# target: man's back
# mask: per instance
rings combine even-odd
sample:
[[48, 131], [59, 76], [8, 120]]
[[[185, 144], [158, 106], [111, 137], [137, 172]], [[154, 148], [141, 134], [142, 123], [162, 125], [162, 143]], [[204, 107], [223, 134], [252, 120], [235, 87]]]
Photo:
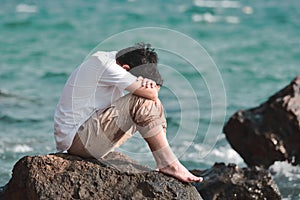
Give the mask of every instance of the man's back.
[[78, 128], [97, 110], [103, 110], [109, 106], [115, 100], [119, 98], [123, 95], [123, 91], [128, 85], [136, 80], [136, 78], [118, 65], [116, 63], [115, 58], [116, 52], [97, 52], [81, 64], [70, 76], [65, 85], [60, 99], [55, 112], [54, 121], [54, 131], [57, 144], [57, 148], [60, 152], [68, 149]]

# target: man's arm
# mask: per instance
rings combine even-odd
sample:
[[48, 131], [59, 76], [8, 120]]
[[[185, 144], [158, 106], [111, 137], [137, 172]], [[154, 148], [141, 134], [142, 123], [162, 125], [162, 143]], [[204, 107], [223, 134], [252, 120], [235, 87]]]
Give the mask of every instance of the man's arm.
[[135, 94], [135, 95], [149, 99], [156, 101], [158, 97], [159, 86], [157, 86], [155, 82], [149, 79], [144, 79], [140, 77], [139, 77], [136, 82], [133, 83], [126, 88], [125, 89], [131, 93]]

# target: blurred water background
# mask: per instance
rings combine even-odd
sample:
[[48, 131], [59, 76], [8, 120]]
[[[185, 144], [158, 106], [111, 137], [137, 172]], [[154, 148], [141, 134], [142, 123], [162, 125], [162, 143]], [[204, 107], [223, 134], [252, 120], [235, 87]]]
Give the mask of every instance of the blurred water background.
[[[241, 0], [229, 1], [215, 0], [159, 1], [133, 0], [123, 1], [93, 0], [89, 1], [79, 0], [51, 0], [46, 1], [28, 0], [1, 0], [0, 17], [0, 186], [6, 184], [11, 176], [11, 171], [15, 162], [25, 155], [41, 155], [55, 152], [53, 132], [53, 113], [63, 86], [69, 75], [100, 42], [115, 34], [135, 28], [150, 27], [159, 27], [178, 31], [194, 39], [206, 49], [218, 67], [226, 90], [227, 101], [226, 120], [237, 110], [257, 106], [271, 95], [289, 83], [300, 71], [300, 0]], [[216, 135], [206, 135], [211, 118], [211, 99], [203, 77], [195, 72], [183, 70], [187, 64], [173, 58], [171, 54], [159, 52], [161, 63], [176, 66], [181, 75], [193, 85], [198, 85], [192, 91], [179, 87], [176, 94], [166, 86], [162, 88], [160, 95], [166, 109], [168, 124], [168, 137], [172, 140], [172, 133], [177, 133], [180, 128], [181, 141], [174, 140], [171, 144], [174, 151], [184, 149], [184, 154], [179, 159], [189, 168], [207, 169], [215, 162], [235, 163], [242, 167], [246, 166], [244, 162], [230, 146], [221, 132]], [[300, 167], [292, 166], [284, 162], [279, 162], [270, 167], [284, 199], [300, 199]], [[144, 152], [149, 150], [144, 143], [137, 142], [138, 136], [128, 142], [122, 149], [128, 152]], [[191, 105], [188, 115], [193, 116], [201, 111], [201, 118], [190, 117], [187, 123], [182, 124], [182, 114], [181, 105]], [[162, 70], [167, 85], [178, 82], [178, 76]], [[193, 109], [194, 104], [189, 96], [196, 95], [199, 108]], [[214, 140], [216, 144], [212, 146], [204, 143], [204, 138]], [[110, 48], [118, 50], [123, 45], [119, 43], [112, 43]], [[169, 41], [162, 40], [160, 46], [178, 41], [170, 39]], [[186, 52], [191, 51], [187, 46], [177, 46]], [[186, 94], [179, 102], [176, 97], [180, 94]], [[223, 126], [221, 120], [211, 126]], [[197, 122], [200, 128], [190, 128]], [[204, 157], [200, 152], [208, 152]], [[192, 136], [193, 144], [189, 143]], [[185, 126], [181, 131], [180, 125]], [[129, 38], [122, 38], [128, 42]]]

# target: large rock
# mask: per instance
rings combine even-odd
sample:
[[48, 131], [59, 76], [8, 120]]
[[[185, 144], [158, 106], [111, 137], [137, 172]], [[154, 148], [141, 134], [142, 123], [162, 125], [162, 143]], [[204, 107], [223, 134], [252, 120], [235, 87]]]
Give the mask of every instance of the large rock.
[[300, 164], [300, 82], [300, 76], [298, 76], [287, 86], [271, 97], [264, 103], [257, 107], [247, 110], [240, 110], [232, 116], [224, 127], [224, 132], [230, 144], [241, 156], [248, 165], [249, 166], [262, 166], [267, 168], [276, 161], [282, 161], [286, 160], [294, 165]]
[[[0, 199], [15, 200], [59, 199], [147, 199], [202, 199], [193, 185], [183, 183], [178, 180], [155, 171], [151, 171], [147, 168], [137, 164], [132, 160], [122, 154], [112, 153], [101, 163], [93, 159], [89, 160], [84, 160], [79, 157], [66, 154], [60, 154], [41, 156], [25, 157], [18, 161], [14, 167], [13, 172], [13, 177], [5, 187], [2, 195], [0, 195]], [[108, 162], [108, 165], [103, 164]]]
[[195, 186], [200, 193], [203, 199], [218, 200], [231, 200], [235, 199], [250, 200], [259, 200], [264, 199], [281, 200], [280, 193], [276, 184], [273, 180], [271, 175], [268, 171], [263, 168], [256, 167], [246, 168], [240, 168], [234, 164], [230, 164], [226, 166], [224, 163], [216, 163], [212, 168], [203, 171], [197, 170], [192, 171], [195, 175], [199, 175], [204, 177], [203, 183], [195, 183]]
[[223, 164], [216, 164], [210, 169], [202, 171], [198, 170], [190, 171], [195, 174], [203, 176], [205, 180], [201, 183], [193, 184], [182, 183], [176, 179], [158, 172], [153, 171], [146, 167], [138, 164], [136, 162], [124, 155], [119, 153], [110, 153], [105, 159], [100, 162], [94, 159], [84, 160], [79, 157], [66, 154], [54, 154], [52, 155], [25, 157], [17, 162], [13, 170], [13, 176], [7, 185], [0, 190], [0, 199], [14, 200], [59, 199], [167, 199], [202, 199], [199, 194], [206, 199], [213, 199], [217, 200], [228, 199], [265, 199], [281, 199], [276, 185], [267, 170], [256, 168], [249, 168], [241, 169], [233, 164], [226, 166]]

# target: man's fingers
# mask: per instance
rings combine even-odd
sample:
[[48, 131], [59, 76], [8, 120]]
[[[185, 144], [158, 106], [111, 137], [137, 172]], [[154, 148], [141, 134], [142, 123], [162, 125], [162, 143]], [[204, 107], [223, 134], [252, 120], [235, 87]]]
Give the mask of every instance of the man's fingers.
[[140, 76], [137, 78], [137, 81], [141, 81], [141, 86], [147, 88], [155, 88], [156, 86], [156, 82], [150, 79], [144, 78]]
[[154, 82], [148, 79], [148, 81], [146, 87], [149, 88], [153, 88], [154, 83], [152, 83]]
[[153, 81], [149, 79], [145, 78], [144, 78], [142, 82], [142, 87], [150, 88], [154, 88], [156, 85], [157, 84]]
[[147, 83], [147, 79], [145, 77], [142, 81], [142, 87], [146, 87]]

